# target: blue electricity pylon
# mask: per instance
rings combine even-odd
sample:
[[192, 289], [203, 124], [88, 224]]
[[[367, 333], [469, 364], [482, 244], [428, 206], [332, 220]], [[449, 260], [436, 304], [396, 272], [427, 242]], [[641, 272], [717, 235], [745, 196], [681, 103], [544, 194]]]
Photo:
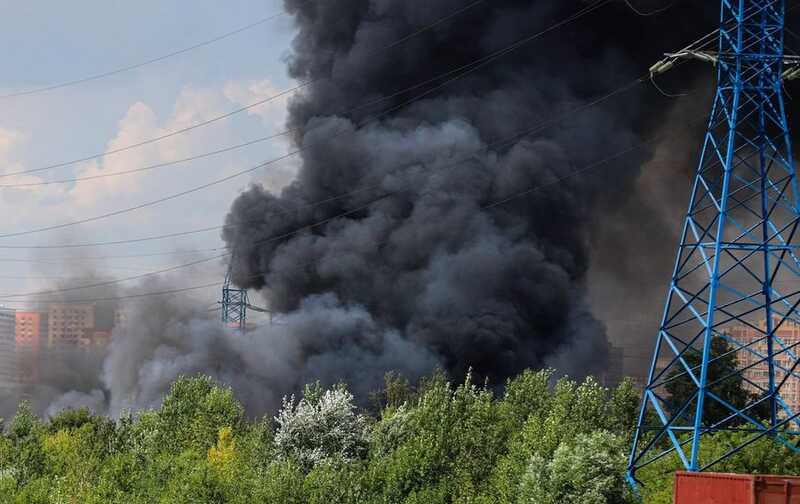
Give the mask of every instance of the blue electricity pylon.
[[247, 317], [247, 310], [249, 303], [247, 290], [237, 288], [232, 285], [230, 267], [226, 274], [222, 290], [221, 311], [222, 322], [227, 326], [243, 331], [246, 329]]
[[[798, 253], [800, 205], [782, 92], [782, 80], [796, 74], [795, 59], [784, 55], [784, 0], [722, 0], [717, 52], [685, 51], [670, 57], [689, 57], [714, 62], [717, 68], [717, 88], [671, 278], [629, 460], [628, 479], [635, 487], [637, 471], [664, 457], [676, 457], [688, 471], [704, 471], [752, 443], [767, 436], [796, 450], [800, 377], [800, 325], [800, 257]], [[708, 435], [721, 431], [737, 431], [727, 454], [712, 454], [702, 448]], [[741, 384], [746, 391], [733, 399], [724, 392], [729, 384]], [[655, 72], [672, 66], [669, 59], [650, 69]]]

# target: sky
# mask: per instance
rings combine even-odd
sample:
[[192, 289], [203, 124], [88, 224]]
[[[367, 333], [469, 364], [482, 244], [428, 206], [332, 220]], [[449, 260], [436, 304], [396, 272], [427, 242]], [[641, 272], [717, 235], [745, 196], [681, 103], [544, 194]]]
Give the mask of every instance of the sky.
[[[285, 63], [293, 31], [291, 19], [283, 13], [281, 0], [230, 0], [223, 3], [207, 0], [69, 1], [34, 0], [25, 2], [5, 2], [0, 20], [0, 43], [4, 47], [0, 91], [3, 96], [56, 85], [145, 61], [211, 39], [276, 14], [274, 19], [207, 46], [116, 75], [50, 91], [0, 99], [0, 176], [0, 185], [18, 185], [0, 188], [0, 236], [88, 218], [151, 201], [240, 171], [287, 152], [290, 146], [283, 137], [204, 159], [132, 174], [61, 184], [18, 186], [24, 184], [91, 176], [168, 162], [239, 144], [283, 130], [286, 96], [216, 123], [142, 147], [55, 169], [13, 176], [7, 174], [93, 156], [177, 130], [247, 105], [296, 85], [286, 76]], [[295, 168], [291, 158], [208, 189], [155, 206], [97, 221], [52, 231], [0, 238], [0, 297], [51, 287], [60, 277], [86, 273], [127, 277], [213, 256], [221, 252], [186, 253], [223, 246], [218, 230], [144, 243], [84, 248], [22, 249], [5, 247], [47, 246], [138, 238], [221, 225], [231, 200], [250, 183], [259, 182], [276, 191], [290, 180]], [[213, 260], [175, 277], [175, 288], [215, 281], [225, 272], [223, 260]], [[0, 302], [15, 308], [25, 308], [18, 298]], [[108, 258], [115, 255], [164, 254], [138, 258]], [[213, 301], [217, 290], [197, 294]], [[88, 299], [95, 294], [89, 290], [79, 293]]]

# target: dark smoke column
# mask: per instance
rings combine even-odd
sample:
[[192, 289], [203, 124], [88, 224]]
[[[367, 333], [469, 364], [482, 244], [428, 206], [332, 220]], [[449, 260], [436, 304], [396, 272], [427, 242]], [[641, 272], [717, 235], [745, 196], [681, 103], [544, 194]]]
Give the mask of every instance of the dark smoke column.
[[[487, 146], [623, 84], [629, 59], [621, 53], [597, 57], [596, 46], [612, 38], [602, 17], [591, 18], [515, 52], [376, 121], [366, 120], [429, 89], [424, 87], [348, 113], [352, 109], [485, 56], [576, 12], [581, 2], [488, 1], [388, 51], [377, 50], [465, 6], [464, 0], [351, 0], [345, 1], [285, 0], [299, 30], [288, 65], [292, 78], [316, 81], [291, 103], [289, 127], [300, 128], [293, 141], [303, 148], [301, 169], [295, 181], [278, 195], [254, 185], [233, 203], [227, 222], [253, 222], [252, 226], [228, 226], [223, 237], [237, 255], [232, 277], [238, 285], [261, 290], [272, 309], [302, 312], [306, 299], [328, 294], [343, 306], [362, 306], [385, 333], [398, 334], [410, 344], [429, 350], [456, 377], [470, 368], [495, 383], [523, 368], [553, 364], [574, 375], [603, 369], [608, 346], [603, 327], [585, 308], [583, 283], [588, 269], [593, 213], [626, 192], [637, 176], [640, 160], [635, 155], [613, 163], [603, 176], [579, 176], [552, 183], [579, 168], [629, 147], [638, 137], [632, 130], [641, 95], [629, 93], [624, 104], [592, 109], [561, 126], [499, 147]], [[337, 348], [332, 336], [361, 352], [384, 352], [376, 338], [342, 337], [340, 329], [321, 325], [312, 339], [303, 341], [307, 359], [349, 348]], [[360, 207], [388, 191], [393, 195], [356, 212], [279, 242], [264, 240]], [[543, 190], [486, 211], [483, 207], [528, 188], [551, 183]], [[370, 188], [340, 199], [330, 199], [363, 187]]]

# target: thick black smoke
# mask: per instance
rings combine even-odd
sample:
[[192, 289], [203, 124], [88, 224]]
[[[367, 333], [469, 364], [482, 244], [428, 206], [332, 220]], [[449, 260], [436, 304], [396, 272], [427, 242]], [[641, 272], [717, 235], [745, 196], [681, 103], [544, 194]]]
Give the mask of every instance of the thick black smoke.
[[[394, 368], [413, 378], [441, 365], [458, 377], [470, 367], [494, 383], [526, 366], [553, 365], [576, 376], [604, 369], [608, 348], [605, 321], [615, 342], [649, 341], [655, 333], [621, 325], [619, 319], [656, 321], [675, 248], [675, 237], [699, 147], [713, 70], [699, 64], [685, 65], [659, 80], [670, 92], [695, 91], [680, 100], [665, 98], [646, 83], [535, 134], [497, 143], [519, 132], [555, 118], [642, 75], [666, 51], [676, 50], [717, 27], [717, 2], [676, 1], [665, 14], [639, 17], [622, 0], [613, 2], [439, 88], [434, 77], [474, 61], [554, 24], [590, 3], [573, 0], [487, 0], [440, 24], [436, 21], [469, 4], [463, 0], [286, 0], [286, 7], [296, 20], [298, 31], [288, 63], [291, 77], [312, 82], [291, 105], [289, 123], [295, 145], [303, 147], [301, 167], [295, 181], [278, 195], [253, 185], [233, 203], [224, 237], [234, 254], [234, 280], [241, 286], [262, 290], [265, 304], [284, 313], [278, 323], [240, 334], [223, 327], [196, 302], [177, 297], [148, 299], [131, 309], [129, 327], [116, 331], [96, 387], [87, 383], [62, 396], [53, 406], [92, 404], [113, 414], [157, 405], [171, 382], [181, 374], [207, 373], [232, 386], [253, 414], [275, 409], [281, 397], [316, 379], [329, 383], [344, 380], [362, 397], [377, 386], [384, 372]], [[630, 0], [643, 13], [663, 6], [660, 0]], [[656, 135], [660, 140], [621, 158], [616, 154]], [[435, 26], [388, 50], [380, 49], [435, 22]], [[541, 188], [497, 206], [491, 205], [536, 186]], [[607, 157], [613, 160], [595, 170], [579, 171]], [[146, 292], [171, 284], [140, 285]], [[423, 92], [428, 94], [411, 104], [399, 107]], [[426, 82], [412, 91], [396, 92]]]
[[[355, 0], [344, 2], [285, 0], [286, 7], [295, 17], [299, 31], [288, 61], [291, 77], [314, 83], [290, 105], [289, 125], [298, 130], [293, 141], [304, 150], [297, 180], [278, 195], [254, 185], [233, 203], [228, 223], [255, 222], [259, 224], [227, 228], [224, 237], [235, 254], [234, 279], [240, 286], [261, 289], [273, 309], [296, 312], [310, 296], [333, 294], [342, 304], [363, 306], [385, 331], [399, 334], [410, 343], [433, 352], [445, 367], [458, 375], [470, 367], [496, 381], [524, 367], [556, 363], [570, 373], [587, 373], [604, 369], [607, 349], [605, 329], [588, 311], [585, 292], [593, 242], [605, 216], [624, 206], [650, 153], [643, 150], [615, 160], [597, 173], [571, 174], [594, 161], [610, 157], [647, 137], [671, 103], [643, 86], [541, 132], [506, 143], [496, 143], [639, 77], [665, 51], [675, 49], [714, 28], [717, 7], [684, 2], [661, 16], [639, 17], [622, 2], [615, 2], [443, 86], [434, 77], [490, 55], [569, 16], [589, 2], [497, 0], [484, 2], [388, 51], [381, 49], [467, 5], [461, 0]], [[347, 215], [278, 241], [269, 239], [343, 213]], [[491, 204], [538, 185], [543, 189], [492, 208]], [[327, 342], [334, 327], [319, 326], [316, 337]], [[636, 5], [645, 11], [660, 5], [642, 0]], [[409, 92], [395, 92], [423, 82], [430, 82]], [[429, 94], [407, 106], [400, 106], [422, 93]], [[306, 358], [313, 359], [318, 349], [311, 346]], [[367, 203], [385, 194], [391, 195], [364, 208]]]

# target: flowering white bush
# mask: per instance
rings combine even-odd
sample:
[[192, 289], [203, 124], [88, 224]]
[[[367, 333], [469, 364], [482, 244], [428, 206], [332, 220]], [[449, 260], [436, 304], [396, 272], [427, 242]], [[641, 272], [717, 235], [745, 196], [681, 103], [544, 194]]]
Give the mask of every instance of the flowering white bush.
[[307, 396], [298, 402], [292, 397], [283, 399], [283, 406], [275, 419], [278, 425], [274, 440], [275, 446], [282, 457], [293, 457], [307, 468], [331, 459], [351, 461], [360, 456], [366, 448], [368, 437], [368, 425], [366, 417], [357, 413], [352, 394], [342, 388], [337, 388], [318, 395]]

